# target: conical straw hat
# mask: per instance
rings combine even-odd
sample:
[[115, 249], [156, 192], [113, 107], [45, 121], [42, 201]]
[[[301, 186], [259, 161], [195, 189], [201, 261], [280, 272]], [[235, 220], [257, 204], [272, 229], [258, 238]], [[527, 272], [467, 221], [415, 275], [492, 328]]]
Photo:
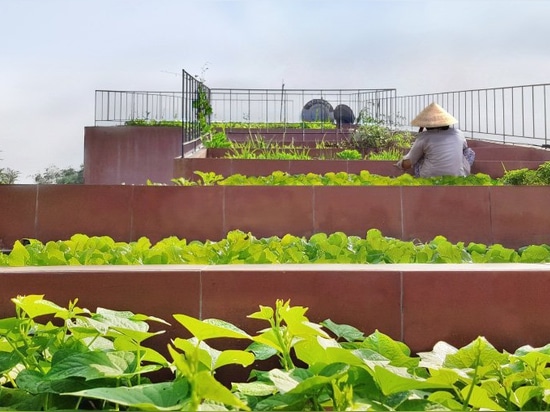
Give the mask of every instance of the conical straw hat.
[[416, 118], [412, 120], [411, 125], [413, 126], [430, 128], [437, 127], [449, 126], [459, 122], [455, 118], [440, 106], [437, 103], [433, 102], [419, 113]]

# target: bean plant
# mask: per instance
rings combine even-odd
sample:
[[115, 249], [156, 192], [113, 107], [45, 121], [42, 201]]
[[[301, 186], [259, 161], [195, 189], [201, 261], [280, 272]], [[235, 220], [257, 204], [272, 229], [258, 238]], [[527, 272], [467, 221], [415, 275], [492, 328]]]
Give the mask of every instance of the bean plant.
[[[318, 324], [306, 317], [307, 307], [291, 305], [289, 300], [277, 299], [274, 307], [262, 306], [247, 317], [265, 326], [256, 332], [247, 332], [226, 321], [214, 318], [200, 319], [183, 314], [173, 314], [174, 318], [192, 337], [177, 337], [167, 343], [168, 359], [145, 343], [148, 338], [163, 332], [148, 332], [148, 322], [166, 322], [155, 317], [124, 311], [98, 308], [96, 313], [77, 306], [77, 298], [64, 308], [40, 295], [13, 297], [16, 310], [14, 317], [0, 319], [0, 410], [68, 410], [72, 409], [119, 410], [265, 410], [433, 410], [494, 411], [547, 410], [550, 406], [550, 371], [546, 366], [550, 361], [550, 344], [537, 348], [526, 345], [511, 353], [498, 350], [482, 335], [460, 349], [442, 341], [436, 342], [431, 351], [413, 354], [408, 346], [376, 329], [367, 335], [355, 327], [326, 319]], [[245, 381], [221, 382], [216, 379], [216, 370], [229, 365], [247, 368], [250, 377]], [[172, 372], [163, 380], [154, 381], [146, 376], [161, 369]], [[213, 342], [224, 345], [224, 350], [214, 349]], [[234, 347], [234, 341], [244, 342], [245, 346]], [[269, 362], [274, 357], [279, 363]]]

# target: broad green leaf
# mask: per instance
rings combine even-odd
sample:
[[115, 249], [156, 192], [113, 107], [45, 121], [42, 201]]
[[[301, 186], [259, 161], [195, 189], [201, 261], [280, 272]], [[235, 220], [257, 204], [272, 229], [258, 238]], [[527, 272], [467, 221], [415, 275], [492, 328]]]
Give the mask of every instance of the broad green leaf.
[[453, 411], [463, 410], [463, 405], [454, 397], [452, 393], [445, 391], [435, 391], [428, 396], [428, 400], [435, 403], [439, 404]]
[[438, 341], [434, 346], [433, 350], [430, 352], [419, 352], [418, 355], [420, 359], [419, 366], [423, 367], [436, 369], [442, 367], [448, 355], [455, 354], [459, 350], [451, 345], [442, 341]]
[[550, 354], [550, 343], [542, 347], [536, 347], [536, 348], [529, 345], [525, 345], [517, 349], [514, 353], [515, 356], [521, 356], [531, 352], [540, 352], [546, 354]]
[[146, 322], [148, 321], [152, 321], [165, 324], [166, 325], [171, 325], [168, 322], [158, 317], [142, 314], [134, 314], [131, 318], [132, 320], [137, 321], [142, 321]]
[[545, 353], [536, 351], [532, 351], [520, 356], [516, 357], [525, 363], [534, 370], [540, 370], [544, 368], [550, 361], [550, 354]]
[[428, 399], [422, 399], [411, 397], [412, 398], [406, 399], [397, 406], [395, 408], [396, 411], [405, 411], [409, 412], [414, 411], [430, 411], [441, 410], [440, 405], [437, 403], [433, 402]]
[[534, 263], [547, 262], [550, 258], [550, 250], [541, 245], [531, 245], [523, 249], [520, 257], [520, 261], [524, 263]]
[[4, 318], [0, 319], [0, 337], [4, 335], [6, 335], [10, 332], [20, 333], [19, 331], [19, 327], [24, 320], [19, 319], [15, 317], [6, 317], [8, 318]]
[[452, 369], [442, 368], [437, 369], [430, 369], [430, 377], [426, 379], [428, 382], [439, 383], [450, 386], [455, 384], [461, 376], [464, 377], [464, 375], [459, 371]]
[[408, 374], [404, 368], [398, 368], [389, 366], [385, 367], [375, 366], [373, 373], [373, 376], [384, 394], [389, 395], [400, 392], [421, 389], [449, 389], [453, 386], [440, 383], [427, 381], [427, 380]]
[[14, 351], [6, 352], [0, 350], [0, 374], [5, 373], [12, 370], [21, 360], [18, 354]]
[[30, 318], [35, 318], [39, 316], [53, 314], [61, 313], [62, 314], [67, 312], [67, 309], [63, 308], [52, 302], [44, 299], [44, 295], [28, 295], [26, 296], [19, 296], [16, 298], [12, 298], [12, 302], [18, 307], [28, 314]]
[[177, 338], [173, 340], [173, 346], [185, 352], [185, 359], [192, 360], [196, 360], [206, 367], [206, 370], [213, 371], [216, 360], [221, 352], [211, 347], [205, 341], [200, 341], [195, 338], [187, 339]]
[[52, 369], [45, 375], [48, 380], [58, 380], [76, 376], [84, 378], [87, 380], [103, 378], [117, 378], [134, 376], [135, 372], [136, 362], [135, 354], [124, 351], [122, 352], [119, 351], [115, 352], [96, 352], [74, 353], [66, 356], [60, 352], [56, 353], [52, 361]]
[[24, 411], [37, 411], [41, 410], [47, 395], [46, 394], [34, 395], [26, 391], [19, 388], [11, 388], [2, 386], [0, 389], [0, 410], [11, 411], [15, 411], [19, 410]]
[[414, 358], [410, 357], [410, 350], [404, 343], [396, 341], [390, 337], [376, 330], [373, 334], [369, 335], [363, 342], [362, 347], [374, 350], [386, 358], [390, 360], [391, 364], [395, 366], [403, 366], [412, 367], [417, 366], [419, 361], [418, 358]]
[[18, 267], [25, 266], [31, 264], [30, 260], [31, 260], [30, 254], [26, 248], [22, 244], [19, 240], [16, 240], [13, 246], [11, 251], [8, 256], [8, 262], [9, 266]]
[[252, 337], [253, 341], [260, 344], [266, 345], [273, 348], [280, 354], [284, 349], [280, 346], [280, 343], [273, 329], [267, 329], [266, 331], [259, 335]]
[[329, 335], [324, 331], [320, 325], [306, 320], [304, 321], [293, 320], [287, 321], [288, 329], [291, 335], [298, 337], [304, 338], [308, 336], [318, 336], [322, 337], [329, 338]]
[[278, 353], [277, 349], [270, 345], [258, 342], [254, 342], [248, 346], [247, 350], [251, 351], [254, 355], [257, 360], [265, 360], [270, 358]]
[[485, 390], [478, 386], [474, 386], [468, 385], [461, 390], [462, 395], [465, 400], [468, 400], [468, 404], [476, 408], [488, 410], [499, 411], [505, 410], [500, 405], [490, 398]]
[[343, 324], [338, 324], [329, 319], [328, 319], [320, 323], [325, 327], [337, 336], [337, 338], [342, 338], [349, 342], [358, 341], [363, 341], [365, 338], [363, 332], [352, 326]]
[[515, 390], [511, 398], [511, 401], [520, 408], [521, 408], [534, 397], [542, 396], [544, 392], [543, 388], [536, 386], [522, 386]]
[[487, 393], [489, 397], [493, 399], [497, 397], [502, 391], [504, 387], [498, 382], [500, 381], [496, 378], [491, 378], [493, 379], [485, 379], [480, 382], [479, 386]]
[[111, 328], [118, 328], [137, 331], [144, 332], [148, 332], [149, 326], [146, 322], [134, 319], [134, 314], [129, 311], [118, 311], [102, 308], [96, 308], [96, 314], [92, 316], [94, 320], [101, 322], [107, 325]]
[[232, 390], [240, 393], [244, 395], [251, 396], [262, 397], [272, 395], [277, 392], [277, 388], [272, 384], [267, 383], [263, 382], [248, 382], [246, 383], [232, 383]]
[[219, 382], [208, 372], [204, 371], [198, 373], [193, 377], [197, 394], [200, 398], [216, 402], [219, 402], [225, 405], [233, 406], [245, 410], [251, 410], [245, 403], [235, 396], [232, 392]]
[[260, 401], [254, 406], [254, 410], [261, 411], [276, 411], [280, 410], [285, 411], [301, 411], [306, 410], [310, 406], [307, 398], [303, 396], [290, 393], [280, 394], [282, 393], [278, 393], [274, 395]]
[[508, 355], [499, 352], [483, 337], [478, 337], [478, 338], [466, 346], [460, 349], [455, 354], [450, 354], [445, 358], [444, 366], [451, 368], [457, 368], [461, 369], [466, 368], [475, 368], [476, 366], [489, 365], [499, 365], [509, 362]]
[[337, 379], [338, 375], [336, 376], [313, 376], [306, 379], [300, 382], [293, 388], [287, 393], [292, 394], [307, 394], [313, 392], [320, 391], [324, 386], [330, 388], [333, 380]]
[[165, 333], [165, 331], [150, 332], [138, 330], [119, 327], [110, 327], [109, 331], [108, 331], [107, 335], [116, 338], [124, 338], [130, 340], [139, 344], [140, 343], [151, 337]]
[[145, 346], [141, 346], [138, 348], [134, 342], [130, 341], [125, 337], [119, 337], [114, 340], [114, 344], [113, 348], [119, 351], [133, 351], [137, 352], [139, 348], [139, 358], [141, 362], [149, 362], [156, 363], [160, 365], [168, 366], [169, 363], [164, 356], [157, 351], [149, 347]]
[[145, 410], [157, 410], [162, 411], [181, 410], [189, 396], [189, 387], [187, 381], [179, 379], [174, 381], [158, 383], [139, 385], [131, 387], [120, 387], [108, 388], [110, 387], [96, 388], [63, 394], [78, 397], [85, 397], [103, 400], [131, 408], [135, 408]]
[[296, 342], [294, 346], [294, 350], [297, 358], [310, 366], [316, 363], [326, 364], [330, 363], [326, 349], [328, 346], [328, 342], [336, 346], [340, 345], [334, 340], [325, 339], [320, 337], [307, 337]]
[[215, 362], [214, 369], [220, 368], [220, 367], [233, 364], [242, 365], [240, 366], [246, 367], [250, 365], [254, 362], [255, 358], [252, 353], [241, 350], [233, 350], [229, 349], [221, 352]]
[[51, 392], [48, 380], [44, 376], [43, 374], [35, 370], [24, 369], [17, 375], [16, 379], [17, 387], [35, 395], [38, 394]]
[[250, 339], [249, 335], [243, 332], [238, 332], [231, 328], [220, 326], [203, 321], [197, 319], [183, 314], [174, 314], [174, 318], [191, 332], [191, 334], [200, 340], [205, 340], [215, 338], [227, 338]]
[[292, 377], [290, 372], [285, 371], [278, 369], [273, 369], [269, 371], [268, 376], [275, 386], [280, 393], [284, 394], [290, 391], [296, 387], [300, 382]]
[[244, 335], [248, 337], [248, 334], [244, 331], [236, 326], [226, 321], [218, 319], [212, 318], [208, 318], [210, 319], [204, 319], [203, 322], [212, 325], [229, 330], [236, 332], [236, 333]]
[[61, 250], [57, 249], [49, 249], [51, 250], [45, 249], [46, 255], [47, 265], [56, 266], [68, 265], [67, 264], [67, 260], [64, 253]]

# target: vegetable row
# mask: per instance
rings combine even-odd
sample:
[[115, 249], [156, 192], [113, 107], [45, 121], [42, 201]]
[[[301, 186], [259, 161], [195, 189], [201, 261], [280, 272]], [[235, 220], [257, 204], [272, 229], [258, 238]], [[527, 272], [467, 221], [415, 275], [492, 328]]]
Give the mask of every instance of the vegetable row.
[[347, 235], [341, 232], [315, 234], [308, 238], [287, 234], [282, 237], [275, 236], [258, 238], [252, 234], [237, 230], [229, 232], [226, 237], [218, 241], [204, 241], [181, 239], [174, 236], [163, 239], [153, 245], [148, 238], [143, 237], [133, 242], [118, 242], [107, 236], [90, 236], [75, 233], [70, 239], [43, 243], [35, 239], [26, 239], [26, 245], [17, 240], [9, 254], [0, 254], [0, 266], [106, 265], [189, 264], [216, 265], [227, 264], [296, 264], [313, 263], [336, 264], [348, 263], [363, 264], [426, 263], [550, 263], [550, 247], [546, 244], [530, 245], [517, 249], [507, 248], [500, 244], [489, 245], [471, 242], [467, 244], [463, 242], [452, 243], [443, 236], [437, 236], [427, 243], [400, 240], [383, 235], [379, 229], [369, 229], [364, 237]]

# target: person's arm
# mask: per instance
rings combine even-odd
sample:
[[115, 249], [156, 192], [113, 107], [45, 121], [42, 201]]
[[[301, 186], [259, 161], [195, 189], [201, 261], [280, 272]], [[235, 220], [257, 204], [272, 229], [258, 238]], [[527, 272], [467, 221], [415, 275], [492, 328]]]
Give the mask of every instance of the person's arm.
[[403, 170], [407, 170], [411, 168], [423, 155], [424, 150], [423, 149], [423, 144], [422, 139], [416, 139], [411, 148], [407, 154], [394, 165]]
[[401, 165], [401, 166], [403, 170], [407, 170], [411, 168], [412, 167], [412, 163], [410, 159], [403, 159]]

